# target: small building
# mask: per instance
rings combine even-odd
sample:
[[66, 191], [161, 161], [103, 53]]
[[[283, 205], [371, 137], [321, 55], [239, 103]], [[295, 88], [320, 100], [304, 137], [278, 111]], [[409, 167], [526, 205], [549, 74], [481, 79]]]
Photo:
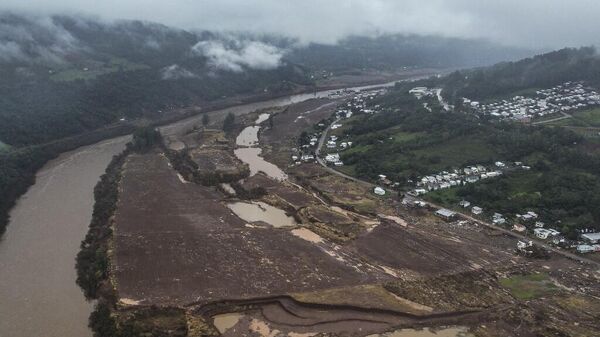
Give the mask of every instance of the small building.
[[559, 232], [553, 229], [537, 228], [535, 228], [534, 231], [535, 236], [541, 239], [548, 239], [549, 237], [553, 237], [560, 234]]
[[476, 215], [479, 215], [483, 213], [483, 209], [482, 208], [477, 206], [473, 206], [471, 209], [471, 212]]
[[585, 241], [590, 244], [596, 244], [600, 242], [600, 233], [584, 233], [586, 234], [581, 234], [581, 238]]
[[520, 224], [514, 224], [512, 229], [517, 232], [524, 232], [526, 231], [526, 227], [524, 225]]
[[471, 204], [469, 201], [463, 200], [458, 204], [464, 208], [468, 208]]
[[442, 209], [444, 208], [437, 210], [435, 213], [435, 215], [440, 217], [446, 220], [452, 220], [456, 215], [456, 213], [447, 209]]
[[382, 187], [375, 187], [373, 191], [376, 195], [380, 195], [382, 196], [386, 194], [385, 188], [384, 190]]
[[419, 188], [421, 189], [415, 189], [414, 192], [416, 195], [423, 195], [427, 193], [428, 191], [425, 189]]
[[580, 253], [588, 253], [593, 252], [596, 250], [594, 246], [588, 245], [578, 245], [576, 248], [577, 252]]

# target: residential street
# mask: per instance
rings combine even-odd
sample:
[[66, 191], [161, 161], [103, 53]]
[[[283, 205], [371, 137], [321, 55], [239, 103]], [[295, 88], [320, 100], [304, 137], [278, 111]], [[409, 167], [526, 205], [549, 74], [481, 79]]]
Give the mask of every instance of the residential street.
[[[600, 268], [600, 262], [595, 261], [563, 250], [552, 246], [544, 242], [528, 236], [523, 235], [481, 220], [475, 218], [465, 213], [459, 212], [455, 212], [461, 217], [468, 220], [476, 222], [491, 229], [499, 231], [521, 240], [531, 241], [540, 246], [548, 250], [561, 255], [567, 258], [575, 260], [584, 263], [595, 265]], [[329, 125], [320, 137], [318, 145], [315, 151], [317, 162], [329, 172], [353, 181], [357, 183], [373, 187], [378, 186], [370, 182], [353, 177], [329, 167], [323, 159], [319, 156], [323, 145], [326, 139], [332, 125], [337, 123], [342, 119], [339, 118]], [[431, 207], [437, 209], [443, 208], [442, 206], [429, 202], [423, 200], [419, 198], [411, 197], [410, 198], [415, 201], [422, 201]]]

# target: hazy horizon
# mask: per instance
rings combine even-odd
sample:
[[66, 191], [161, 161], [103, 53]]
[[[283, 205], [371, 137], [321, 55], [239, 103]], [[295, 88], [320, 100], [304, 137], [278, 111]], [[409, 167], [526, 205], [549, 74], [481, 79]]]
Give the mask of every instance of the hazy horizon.
[[400, 33], [472, 39], [483, 39], [503, 45], [536, 49], [554, 49], [587, 45], [598, 45], [600, 41], [596, 33], [600, 27], [597, 18], [600, 14], [600, 2], [589, 0], [565, 1], [551, 0], [533, 0], [524, 2], [515, 0], [495, 1], [458, 0], [450, 2], [439, 0], [423, 1], [363, 0], [349, 0], [324, 3], [314, 0], [293, 3], [273, 0], [251, 1], [229, 0], [211, 1], [203, 0], [197, 1], [175, 0], [167, 2], [150, 3], [141, 0], [107, 1], [99, 2], [84, 0], [60, 0], [50, 3], [38, 0], [27, 1], [5, 0], [0, 6], [0, 10], [39, 15], [82, 15], [104, 20], [140, 20], [154, 22], [189, 30], [232, 31], [259, 34], [274, 34], [298, 39], [302, 42], [334, 43], [350, 35], [371, 36]]

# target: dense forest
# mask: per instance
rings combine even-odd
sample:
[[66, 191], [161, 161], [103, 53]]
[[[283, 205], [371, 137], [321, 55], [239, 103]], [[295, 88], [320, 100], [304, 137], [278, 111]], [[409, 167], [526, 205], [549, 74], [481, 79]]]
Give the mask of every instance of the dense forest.
[[[9, 211], [15, 201], [34, 181], [35, 172], [47, 161], [60, 153], [102, 138], [131, 131], [135, 120], [175, 118], [178, 108], [199, 105], [206, 106], [223, 98], [242, 97], [266, 97], [314, 88], [316, 74], [371, 69], [380, 70], [401, 69], [405, 67], [454, 67], [478, 65], [495, 60], [517, 58], [528, 51], [497, 48], [486, 42], [411, 36], [383, 36], [375, 38], [350, 38], [336, 45], [302, 44], [284, 37], [241, 35], [186, 31], [148, 22], [130, 21], [102, 22], [74, 16], [35, 17], [3, 12], [0, 16], [0, 44], [4, 51], [0, 57], [0, 202], [0, 232], [6, 226]], [[206, 41], [223, 48], [237, 64], [222, 65], [201, 48]], [[246, 58], [244, 46], [262, 47], [263, 55]], [[279, 58], [272, 64], [260, 63], [271, 57]], [[5, 143], [11, 146], [7, 153]]]
[[577, 49], [567, 48], [514, 62], [505, 62], [489, 67], [473, 70], [456, 71], [443, 78], [426, 80], [426, 85], [444, 87], [443, 95], [451, 102], [455, 102], [458, 98], [465, 97], [476, 100], [481, 100], [498, 97], [506, 97], [524, 90], [539, 88], [549, 88], [568, 81], [584, 81], [589, 84], [596, 86], [600, 84], [600, 59], [594, 47], [584, 47]]

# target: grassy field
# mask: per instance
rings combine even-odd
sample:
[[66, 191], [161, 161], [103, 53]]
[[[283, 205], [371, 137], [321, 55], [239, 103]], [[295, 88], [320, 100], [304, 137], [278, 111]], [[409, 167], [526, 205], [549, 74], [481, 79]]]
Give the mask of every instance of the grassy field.
[[[131, 71], [149, 68], [146, 65], [133, 63], [121, 58], [111, 58], [111, 60], [105, 63], [100, 63], [100, 62], [91, 64], [77, 68], [63, 69], [50, 76], [51, 80], [60, 82], [65, 81], [86, 80], [93, 79], [101, 75], [119, 71]], [[88, 70], [84, 70], [85, 67]]]
[[[583, 111], [573, 114], [574, 119], [581, 121], [582, 121], [588, 125], [586, 126], [599, 127], [600, 127], [600, 108], [596, 108], [591, 110]], [[574, 125], [577, 126], [579, 125]]]
[[432, 173], [442, 170], [449, 167], [461, 167], [467, 164], [486, 163], [497, 159], [493, 150], [482, 141], [481, 137], [469, 136], [455, 138], [450, 140], [433, 146], [430, 146], [411, 152], [418, 157], [427, 158], [439, 158], [439, 163], [431, 163], [430, 167], [433, 171]]
[[594, 109], [576, 112], [571, 115], [574, 117], [551, 122], [546, 125], [562, 126], [565, 127], [600, 127], [600, 108], [596, 108]]
[[552, 282], [547, 274], [541, 273], [539, 274], [517, 275], [499, 280], [501, 285], [509, 290], [515, 298], [522, 300], [530, 300], [546, 296], [554, 293], [557, 291], [557, 287]]
[[0, 142], [0, 152], [6, 151], [11, 148], [10, 147], [10, 146], [6, 144], [1, 141]]

